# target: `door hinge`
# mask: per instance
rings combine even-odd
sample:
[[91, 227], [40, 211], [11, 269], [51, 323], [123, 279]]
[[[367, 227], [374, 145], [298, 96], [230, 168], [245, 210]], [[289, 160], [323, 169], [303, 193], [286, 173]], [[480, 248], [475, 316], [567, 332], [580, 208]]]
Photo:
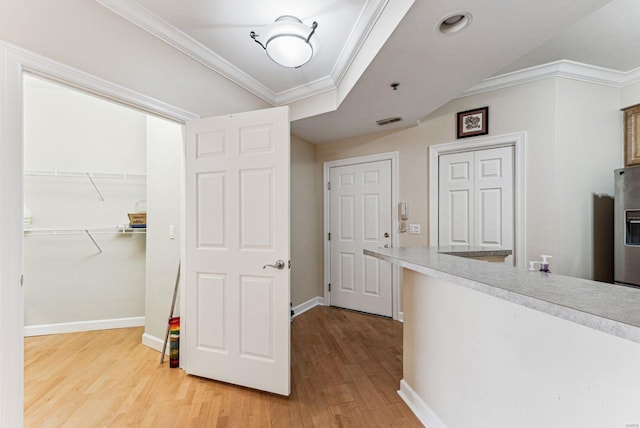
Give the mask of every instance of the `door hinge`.
[[331, 190], [331, 184], [329, 181], [327, 184], [328, 190]]
[[23, 283], [24, 275], [21, 275], [20, 282], [21, 287], [23, 287]]
[[288, 263], [288, 268], [291, 269], [291, 260], [289, 260]]
[[328, 233], [328, 239], [330, 242], [331, 238], [331, 233]]
[[328, 287], [328, 291], [331, 292], [331, 285], [329, 282]]

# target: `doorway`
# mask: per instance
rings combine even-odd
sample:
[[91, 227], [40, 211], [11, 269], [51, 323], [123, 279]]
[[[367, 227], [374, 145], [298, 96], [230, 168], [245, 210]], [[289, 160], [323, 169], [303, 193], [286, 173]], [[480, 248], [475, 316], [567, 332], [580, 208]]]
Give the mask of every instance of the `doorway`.
[[145, 241], [146, 227], [131, 228], [126, 214], [146, 210], [146, 169], [145, 114], [28, 74], [23, 77], [24, 114], [24, 284], [25, 336], [31, 336], [144, 325]]
[[[163, 337], [172, 282], [180, 257], [180, 215], [182, 163], [182, 140], [181, 125], [45, 79], [24, 74], [24, 199], [25, 203], [24, 268], [25, 336], [141, 326], [147, 325], [143, 342], [156, 350]], [[152, 214], [146, 222], [148, 207]]]
[[437, 145], [429, 147], [429, 195], [430, 209], [429, 214], [430, 245], [490, 245], [510, 248], [513, 252], [511, 264], [524, 269], [526, 259], [525, 246], [524, 211], [524, 178], [525, 132]]
[[397, 153], [390, 153], [328, 162], [324, 164], [325, 178], [325, 300], [329, 305], [398, 319], [400, 311], [397, 268], [364, 255], [362, 249], [397, 245], [397, 212], [392, 208], [396, 206], [397, 190]]
[[1, 165], [0, 198], [3, 207], [0, 220], [3, 238], [0, 244], [0, 319], [5, 327], [0, 342], [0, 426], [20, 426], [22, 421], [23, 397], [23, 324], [24, 320], [22, 277], [23, 227], [24, 214], [23, 207], [23, 92], [22, 88], [24, 73], [29, 73], [95, 94], [107, 99], [180, 123], [197, 117], [191, 113], [178, 109], [66, 66], [17, 48], [0, 45], [1, 66], [3, 70], [0, 80], [0, 92], [4, 101], [0, 114], [0, 124], [2, 139], [0, 161]]

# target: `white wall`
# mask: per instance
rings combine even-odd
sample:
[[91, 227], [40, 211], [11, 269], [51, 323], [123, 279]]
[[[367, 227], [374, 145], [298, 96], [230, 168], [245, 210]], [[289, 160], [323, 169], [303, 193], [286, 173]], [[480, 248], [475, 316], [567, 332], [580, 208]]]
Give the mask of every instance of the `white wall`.
[[636, 368], [640, 357], [640, 344], [629, 341], [460, 286], [404, 269], [405, 304], [403, 379], [416, 393], [427, 406], [447, 428], [574, 427], [590, 428], [631, 426], [640, 422], [640, 371]]
[[[144, 316], [145, 235], [100, 234], [93, 236], [104, 251], [101, 255], [87, 236], [24, 236], [24, 272], [25, 326], [137, 317]], [[146, 170], [145, 115], [100, 99], [33, 78], [27, 78], [25, 88], [25, 154], [24, 165], [26, 170], [54, 170], [133, 173], [144, 174]], [[33, 213], [33, 228], [101, 228], [129, 222], [126, 213], [134, 211], [136, 202], [146, 198], [145, 181], [136, 180], [94, 179], [106, 201], [101, 200], [88, 179], [26, 176], [24, 192], [26, 204]]]
[[621, 99], [620, 103], [619, 108], [625, 108], [636, 105], [640, 103], [640, 82], [636, 82], [625, 87], [621, 91]]
[[489, 105], [489, 136], [521, 132], [526, 132], [525, 199], [526, 209], [525, 216], [528, 259], [537, 259], [539, 254], [553, 254], [552, 271], [569, 275], [591, 278], [593, 261], [592, 237], [593, 233], [591, 197], [594, 193], [613, 195], [613, 169], [622, 166], [622, 138], [618, 107], [620, 93], [618, 89], [558, 78], [549, 78], [529, 83], [496, 90], [453, 100], [425, 118], [420, 125], [402, 131], [362, 137], [325, 144], [317, 146], [318, 169], [317, 175], [321, 174], [321, 165], [324, 161], [399, 150], [400, 184], [399, 199], [409, 203], [410, 223], [419, 223], [422, 227], [422, 235], [400, 234], [400, 246], [428, 245], [428, 146], [456, 141], [455, 132], [456, 112]]
[[[147, 134], [147, 207], [148, 212], [146, 266], [145, 323], [145, 343], [151, 346], [164, 339], [173, 294], [180, 255], [181, 225], [181, 189], [183, 185], [183, 145], [182, 126], [178, 124], [154, 117], [148, 115], [146, 124]], [[175, 239], [171, 239], [169, 235], [170, 225], [175, 227]], [[174, 315], [179, 316], [179, 298], [176, 302]]]
[[256, 97], [194, 60], [181, 53], [155, 37], [105, 8], [95, 1], [79, 0], [59, 0], [52, 2], [33, 0], [0, 0], [0, 39], [136, 91], [203, 116], [222, 114], [269, 107], [268, 103]]

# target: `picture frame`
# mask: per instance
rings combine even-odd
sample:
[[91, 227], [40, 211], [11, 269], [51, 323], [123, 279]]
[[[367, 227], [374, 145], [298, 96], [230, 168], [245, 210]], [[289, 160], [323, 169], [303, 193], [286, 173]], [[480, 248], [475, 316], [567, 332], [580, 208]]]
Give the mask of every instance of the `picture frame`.
[[458, 139], [488, 134], [489, 130], [489, 108], [487, 105], [486, 107], [478, 108], [457, 113], [457, 137]]
[[624, 163], [625, 167], [640, 165], [640, 104], [623, 109], [624, 115]]

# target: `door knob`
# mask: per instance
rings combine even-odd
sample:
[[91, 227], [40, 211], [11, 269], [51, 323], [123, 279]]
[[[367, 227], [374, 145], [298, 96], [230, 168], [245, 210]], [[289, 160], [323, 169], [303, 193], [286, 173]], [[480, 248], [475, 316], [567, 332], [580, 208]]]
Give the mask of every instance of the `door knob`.
[[263, 270], [264, 269], [267, 267], [271, 267], [277, 269], [282, 269], [285, 267], [285, 263], [283, 260], [279, 259], [280, 260], [276, 260], [274, 264], [267, 264], [263, 266]]
[[387, 238], [390, 236], [388, 232], [386, 233], [384, 233], [384, 237]]

